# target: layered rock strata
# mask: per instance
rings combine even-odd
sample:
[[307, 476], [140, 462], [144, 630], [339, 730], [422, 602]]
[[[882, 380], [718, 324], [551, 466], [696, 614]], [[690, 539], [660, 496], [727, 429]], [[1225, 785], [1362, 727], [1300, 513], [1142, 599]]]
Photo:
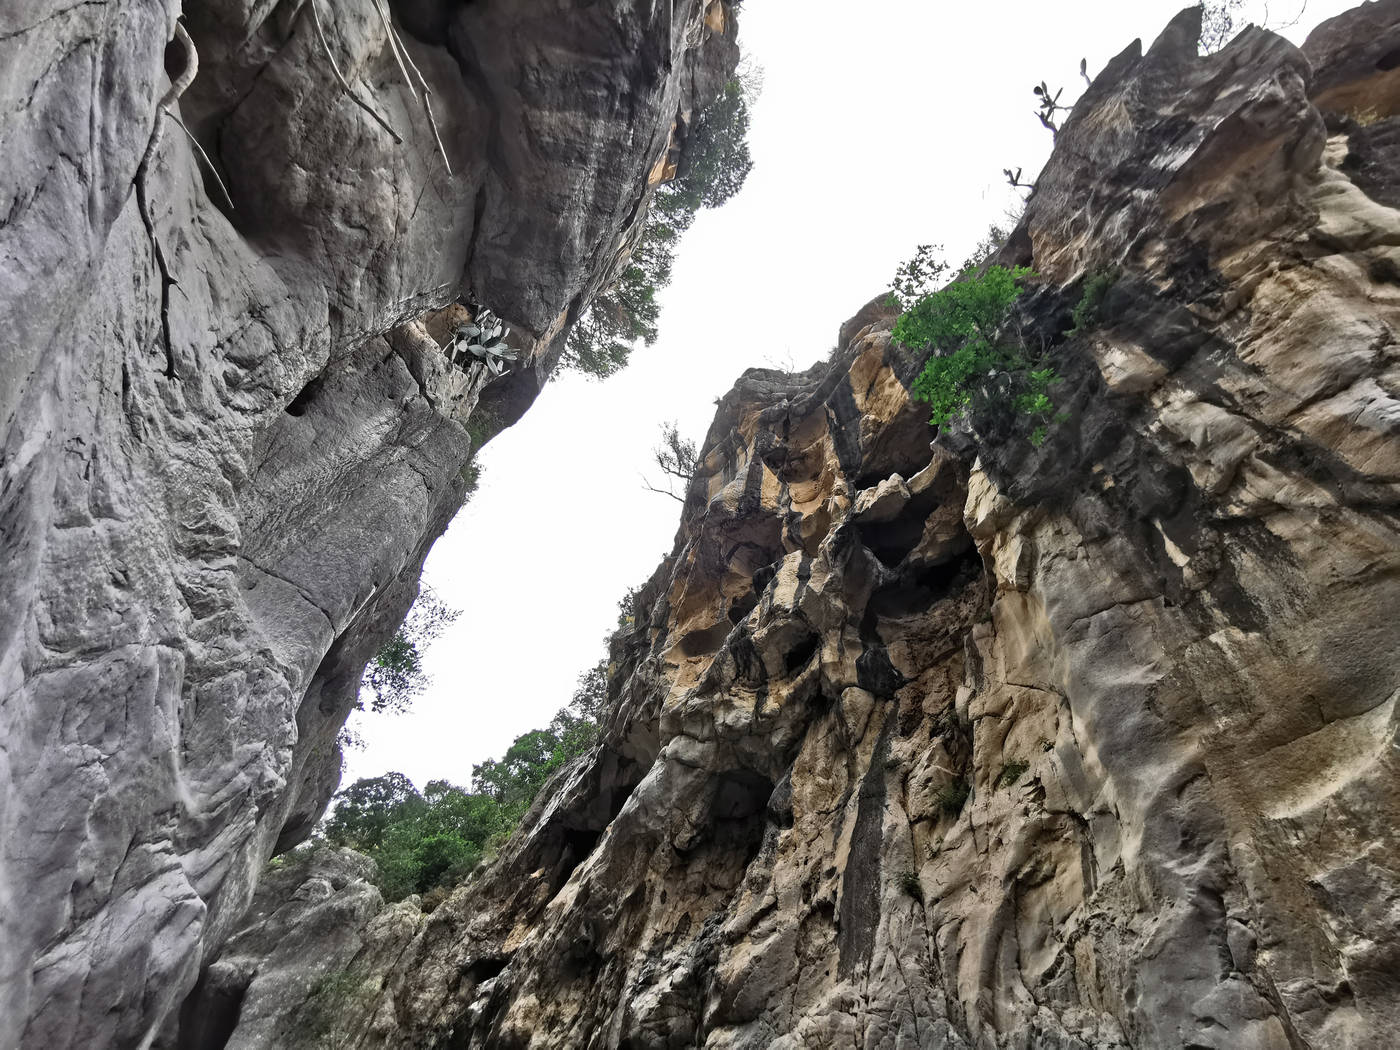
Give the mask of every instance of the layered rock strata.
[[[463, 501], [472, 446], [523, 413], [558, 359], [564, 331], [626, 255], [642, 224], [650, 173], [675, 153], [687, 122], [721, 87], [737, 59], [730, 8], [719, 0], [662, 4], [445, 3], [437, 0], [325, 0], [67, 3], [19, 0], [0, 11], [0, 746], [0, 1047], [146, 1047], [195, 983], [200, 966], [240, 921], [268, 856], [307, 835], [339, 777], [337, 734], [354, 700], [362, 666], [402, 620], [428, 548]], [[459, 299], [491, 307], [529, 358], [503, 378], [450, 367], [424, 321]]]
[[[1063, 419], [1037, 447], [1028, 422], [985, 405], [930, 447], [926, 414], [907, 391], [922, 362], [890, 340], [891, 313], [876, 300], [845, 328], [833, 359], [797, 376], [751, 371], [721, 403], [673, 550], [639, 598], [636, 627], [615, 641], [611, 717], [599, 748], [557, 776], [499, 862], [406, 932], [402, 911], [321, 966], [344, 979], [349, 1047], [705, 1047], [1378, 1048], [1391, 1045], [1400, 1020], [1400, 806], [1396, 700], [1400, 693], [1400, 204], [1391, 144], [1400, 121], [1400, 3], [1385, 0], [1324, 24], [1302, 50], [1254, 28], [1215, 57], [1197, 56], [1198, 10], [1183, 12], [1145, 54], [1136, 44], [1110, 63], [1076, 107], [1001, 262], [1031, 265], [1038, 275], [1011, 329], [1055, 362]], [[316, 997], [274, 1006], [257, 992], [257, 965], [212, 979], [207, 994], [242, 995], [257, 1017], [280, 1009], [285, 1041]], [[1073, 333], [1072, 310], [1091, 275], [1113, 281], [1095, 317]], [[228, 1047], [280, 1046], [237, 1026]]]

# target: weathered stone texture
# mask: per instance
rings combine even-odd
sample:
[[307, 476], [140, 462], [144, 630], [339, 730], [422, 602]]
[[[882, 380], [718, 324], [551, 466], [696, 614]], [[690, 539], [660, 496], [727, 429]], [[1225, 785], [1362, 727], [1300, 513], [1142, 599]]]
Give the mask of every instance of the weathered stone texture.
[[[428, 915], [394, 967], [365, 949], [348, 970], [376, 976], [359, 987], [360, 1047], [689, 1047], [1384, 1048], [1400, 1025], [1400, 807], [1396, 703], [1400, 681], [1400, 218], [1396, 169], [1364, 160], [1400, 123], [1383, 67], [1400, 46], [1400, 3], [1386, 0], [1324, 25], [1304, 50], [1253, 29], [1216, 57], [1196, 56], [1199, 11], [1184, 12], [1145, 55], [1135, 45], [1108, 66], [1073, 113], [1004, 258], [1041, 274], [1018, 319], [1022, 336], [1053, 353], [1069, 418], [1035, 448], [1026, 422], [982, 409], [931, 448], [924, 413], [906, 393], [920, 362], [890, 342], [891, 313], [873, 302], [846, 328], [834, 359], [798, 376], [751, 370], [721, 403], [672, 553], [642, 593], [637, 626], [615, 642], [612, 715], [600, 748], [555, 779], [500, 862]], [[1085, 276], [1112, 270], [1117, 278], [1091, 328], [1066, 335]]]
[[[394, 629], [414, 595], [423, 556], [461, 503], [471, 442], [463, 425], [481, 400], [499, 428], [519, 418], [549, 374], [565, 325], [605, 280], [644, 213], [647, 176], [682, 123], [734, 66], [734, 25], [705, 4], [393, 2], [410, 55], [430, 86], [451, 178], [372, 2], [189, 0], [182, 11], [200, 61], [192, 86], [172, 107], [211, 156], [232, 196], [231, 208], [159, 101], [191, 61], [173, 40], [178, 3], [8, 1], [0, 13], [0, 755], [0, 1047], [100, 1048], [145, 1045], [194, 984], [202, 960], [240, 921], [268, 855], [308, 834], [339, 777], [337, 739], [365, 660]], [[465, 294], [501, 313], [532, 358], [501, 381], [451, 370], [417, 318]], [[312, 25], [315, 13], [346, 82], [393, 126], [401, 144], [346, 96]], [[172, 279], [165, 314], [153, 239]], [[137, 174], [155, 131], [160, 139], [143, 179]]]

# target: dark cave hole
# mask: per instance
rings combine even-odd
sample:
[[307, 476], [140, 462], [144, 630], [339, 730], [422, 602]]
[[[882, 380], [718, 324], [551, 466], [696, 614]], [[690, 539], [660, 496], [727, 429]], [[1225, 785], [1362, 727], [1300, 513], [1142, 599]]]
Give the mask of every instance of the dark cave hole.
[[580, 864], [593, 852], [602, 836], [602, 830], [576, 829], [569, 829], [564, 832], [564, 846], [560, 871], [555, 883], [556, 890], [565, 884]]
[[1400, 67], [1400, 47], [1390, 51], [1383, 55], [1376, 63], [1376, 68], [1380, 71], [1390, 71]]
[[891, 698], [906, 682], [905, 678], [893, 665], [883, 645], [873, 644], [861, 653], [856, 662], [858, 685], [879, 698], [886, 699]]
[[861, 542], [888, 568], [897, 568], [920, 543], [928, 517], [936, 510], [942, 499], [934, 489], [913, 496], [894, 519], [887, 522], [856, 525]]
[[509, 957], [498, 957], [488, 956], [476, 960], [467, 965], [462, 971], [464, 977], [478, 985], [499, 975], [511, 961]]
[[757, 570], [752, 576], [751, 589], [756, 603], [769, 584], [775, 577], [782, 561], [778, 561]]
[[923, 533], [924, 521], [922, 515], [904, 515], [894, 521], [875, 525], [858, 526], [861, 541], [882, 564], [889, 568], [896, 568], [919, 543]]
[[819, 635], [813, 633], [786, 653], [784, 658], [786, 675], [790, 676], [806, 667], [819, 648], [821, 639]]
[[163, 55], [163, 62], [165, 71], [172, 83], [179, 79], [185, 70], [188, 60], [184, 46], [177, 38], [171, 38], [166, 44]]
[[897, 583], [878, 592], [870, 598], [862, 631], [868, 633], [874, 630], [874, 621], [879, 618], [896, 618], [923, 612], [937, 602], [962, 591], [969, 584], [980, 578], [983, 572], [981, 557], [976, 548], [969, 545], [969, 549], [951, 559], [911, 572], [904, 572]]
[[237, 1028], [246, 988], [228, 989], [221, 988], [209, 989], [205, 973], [181, 1006], [177, 1044], [178, 1050], [224, 1050]]
[[640, 780], [639, 774], [636, 779], [629, 777], [608, 792], [607, 817], [597, 827], [567, 828], [563, 831], [560, 843], [559, 861], [550, 891], [555, 894], [564, 886], [580, 864], [590, 856], [597, 847], [607, 826], [616, 818]]
[[294, 417], [300, 417], [304, 415], [307, 408], [317, 395], [324, 383], [322, 376], [317, 376], [308, 382], [286, 407], [286, 413]]
[[759, 773], [746, 770], [735, 770], [722, 775], [711, 804], [715, 843], [725, 853], [742, 855], [742, 867], [747, 868], [762, 847], [767, 821], [768, 806], [775, 789], [773, 781]]
[[750, 590], [732, 603], [728, 613], [728, 618], [731, 624], [737, 625], [745, 619], [758, 604], [758, 594]]
[[679, 652], [686, 657], [706, 655], [718, 651], [730, 632], [732, 625], [725, 620], [709, 628], [691, 632], [683, 637], [678, 644]]

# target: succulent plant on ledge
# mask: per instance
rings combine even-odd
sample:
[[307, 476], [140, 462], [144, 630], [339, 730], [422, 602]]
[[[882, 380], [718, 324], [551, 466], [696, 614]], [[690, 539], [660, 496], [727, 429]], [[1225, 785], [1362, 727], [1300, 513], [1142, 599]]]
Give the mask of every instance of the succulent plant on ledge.
[[445, 349], [450, 362], [457, 365], [464, 361], [463, 350], [485, 364], [496, 377], [502, 375], [508, 363], [518, 360], [519, 351], [508, 346], [503, 340], [509, 329], [490, 310], [483, 308], [478, 312], [473, 320], [457, 327], [454, 332], [452, 340]]

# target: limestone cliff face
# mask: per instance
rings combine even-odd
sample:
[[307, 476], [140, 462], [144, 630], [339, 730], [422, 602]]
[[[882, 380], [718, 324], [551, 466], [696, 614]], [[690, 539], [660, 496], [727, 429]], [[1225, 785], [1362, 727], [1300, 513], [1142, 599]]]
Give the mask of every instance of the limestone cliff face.
[[[875, 301], [845, 327], [834, 359], [801, 375], [750, 371], [721, 404], [673, 551], [642, 594], [636, 627], [614, 643], [613, 712], [601, 747], [554, 780], [501, 861], [425, 918], [399, 904], [333, 945], [311, 925], [285, 928], [309, 960], [300, 989], [257, 980], [267, 921], [251, 923], [192, 1003], [237, 1002], [256, 1023], [232, 1026], [228, 1047], [292, 1046], [319, 974], [348, 979], [337, 1045], [363, 1047], [746, 1047], [1383, 1048], [1400, 1025], [1400, 805], [1396, 703], [1400, 681], [1400, 215], [1393, 138], [1400, 121], [1400, 3], [1385, 0], [1323, 25], [1304, 50], [1253, 29], [1215, 58], [1196, 57], [1197, 11], [1184, 12], [1145, 55], [1136, 45], [1114, 60], [1078, 105], [1003, 260], [1032, 265], [1041, 277], [1017, 320], [1022, 338], [1053, 348], [1069, 417], [1036, 449], [1025, 424], [982, 411], [931, 448], [925, 412], [907, 394], [920, 363], [890, 341], [891, 313]], [[1091, 329], [1066, 336], [1084, 277], [1111, 269], [1118, 277]], [[301, 881], [331, 899], [325, 859]]]
[[[564, 329], [607, 279], [640, 227], [650, 173], [674, 153], [687, 120], [717, 92], [736, 62], [735, 27], [723, 0], [469, 3], [361, 0], [189, 0], [183, 6], [165, 2], [8, 0], [0, 13], [0, 823], [0, 1047], [104, 1048], [150, 1045], [245, 910], [267, 857], [307, 835], [339, 777], [336, 741], [366, 659], [392, 632], [415, 594], [422, 558], [462, 501], [473, 411], [478, 437], [513, 422], [527, 408], [557, 360]], [[448, 366], [426, 321], [463, 296], [504, 317], [529, 358], [503, 378]], [[386, 25], [390, 7], [414, 71], [396, 62]], [[231, 198], [199, 162], [176, 117], [207, 151]], [[434, 130], [418, 102], [418, 79], [431, 90]]]

